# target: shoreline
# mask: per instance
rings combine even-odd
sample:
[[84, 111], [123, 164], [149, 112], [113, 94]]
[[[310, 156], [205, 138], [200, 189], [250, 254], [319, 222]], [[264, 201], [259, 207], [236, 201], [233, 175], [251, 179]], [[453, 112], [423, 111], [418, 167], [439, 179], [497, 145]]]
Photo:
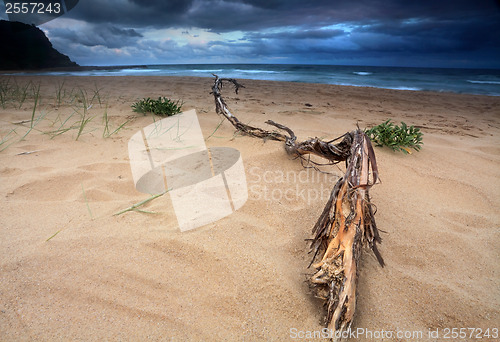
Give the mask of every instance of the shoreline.
[[[4, 214], [0, 216], [0, 247], [1, 295], [0, 340], [134, 339], [231, 340], [251, 339], [289, 341], [294, 332], [321, 331], [323, 313], [320, 302], [311, 296], [303, 278], [310, 260], [308, 241], [335, 179], [342, 175], [343, 165], [331, 168], [329, 176], [315, 177], [286, 155], [281, 143], [237, 135], [229, 122], [219, 122], [211, 93], [212, 77], [143, 76], [114, 77], [98, 76], [12, 76], [19, 86], [41, 83], [41, 92], [34, 119], [41, 117], [32, 130], [29, 124], [12, 124], [32, 118], [34, 100], [30, 87], [25, 101], [14, 97], [0, 106], [0, 139], [12, 131], [8, 146], [0, 154], [0, 199]], [[381, 269], [369, 250], [363, 250], [359, 271], [358, 298], [353, 329], [423, 332], [423, 341], [436, 340], [426, 332], [466, 326], [491, 330], [500, 319], [498, 246], [500, 219], [500, 183], [500, 98], [492, 96], [393, 90], [292, 82], [241, 80], [245, 87], [235, 94], [230, 86], [221, 90], [229, 108], [241, 121], [264, 129], [269, 119], [292, 128], [300, 141], [310, 137], [335, 138], [357, 127], [368, 128], [390, 119], [421, 127], [424, 134], [422, 151], [407, 155], [384, 148], [374, 148], [382, 181], [369, 191], [377, 208], [375, 218], [383, 239], [379, 249], [387, 264]], [[131, 105], [140, 98], [160, 96], [183, 101], [183, 110], [195, 109], [207, 147], [230, 147], [239, 151], [244, 165], [249, 199], [239, 210], [221, 220], [184, 233], [179, 230], [170, 197], [166, 195], [149, 202], [143, 209], [157, 214], [130, 212], [117, 216], [113, 214], [149, 197], [135, 189], [127, 146], [131, 136], [159, 118], [132, 112]], [[51, 132], [76, 125], [86, 103], [89, 121], [77, 141], [78, 127], [52, 137]], [[109, 133], [126, 121], [122, 129], [105, 138], [104, 113], [109, 120]]]
[[495, 96], [500, 96], [500, 71], [493, 69], [462, 69], [391, 67], [356, 66], [312, 65], [280, 64], [167, 64], [165, 65], [134, 65], [112, 66], [87, 66], [71, 68], [58, 68], [36, 71], [15, 71], [16, 76], [20, 73], [31, 75], [48, 76], [52, 74], [59, 76], [171, 76], [189, 77], [194, 76], [210, 77], [212, 73], [216, 73], [223, 77], [238, 79], [245, 79], [341, 85], [363, 87], [371, 87], [385, 89], [424, 91]]
[[[323, 87], [327, 88], [330, 87], [349, 90], [354, 90], [358, 89], [361, 93], [366, 90], [375, 92], [380, 91], [389, 93], [394, 92], [421, 94], [425, 94], [431, 96], [436, 95], [466, 97], [486, 97], [494, 99], [500, 98], [500, 95], [475, 94], [469, 93], [460, 93], [449, 91], [416, 90], [410, 89], [386, 88], [371, 86], [344, 85], [295, 81], [265, 80], [246, 78], [239, 78], [238, 81], [243, 84], [247, 82], [252, 83], [267, 83], [279, 85], [284, 84], [302, 86]], [[62, 79], [66, 78], [71, 79], [110, 79], [117, 78], [132, 79], [137, 78], [140, 84], [142, 78], [160, 79], [164, 78], [168, 81], [169, 79], [176, 80], [188, 79], [197, 80], [204, 82], [208, 80], [213, 83], [214, 76], [189, 76], [167, 75], [139, 75], [137, 76], [125, 75], [52, 75], [21, 74], [0, 74], [0, 79], [13, 77], [16, 78], [42, 79], [47, 78]], [[223, 75], [217, 75], [222, 78], [226, 78]]]

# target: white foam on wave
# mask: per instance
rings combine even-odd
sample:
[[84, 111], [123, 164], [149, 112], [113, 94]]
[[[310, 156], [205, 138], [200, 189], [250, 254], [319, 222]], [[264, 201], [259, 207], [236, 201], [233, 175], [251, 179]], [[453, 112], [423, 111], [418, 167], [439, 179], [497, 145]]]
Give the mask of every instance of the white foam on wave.
[[157, 69], [121, 69], [120, 72], [135, 73], [140, 73], [144, 72], [146, 73], [155, 72], [159, 72], [163, 70]]
[[205, 73], [220, 72], [224, 70], [222, 69], [205, 69], [207, 70], [203, 69], [193, 69], [190, 71], [194, 72]]
[[250, 73], [277, 73], [276, 71], [266, 70], [248, 70], [238, 69], [233, 70], [237, 72]]
[[405, 86], [393, 86], [378, 84], [380, 85], [371, 84], [373, 85], [359, 84], [344, 82], [340, 82], [332, 81], [334, 82], [329, 82], [329, 84], [333, 84], [343, 86], [363, 87], [370, 88], [388, 89], [395, 90], [421, 91], [425, 89], [422, 88]]
[[474, 80], [467, 80], [467, 82], [475, 84], [493, 84], [500, 85], [500, 81], [490, 81]]
[[374, 74], [371, 72], [367, 72], [361, 71], [359, 72], [354, 72], [352, 73], [358, 75], [362, 76], [366, 76]]
[[416, 87], [399, 86], [397, 87], [382, 87], [384, 88], [396, 90], [404, 90], [417, 91], [421, 91], [424, 89]]

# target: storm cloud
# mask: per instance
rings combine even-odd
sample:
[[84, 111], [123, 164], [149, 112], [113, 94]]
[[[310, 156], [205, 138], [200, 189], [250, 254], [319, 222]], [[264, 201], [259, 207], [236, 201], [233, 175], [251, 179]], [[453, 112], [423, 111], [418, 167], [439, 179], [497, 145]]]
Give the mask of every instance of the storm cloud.
[[84, 65], [104, 64], [207, 63], [273, 63], [303, 63], [411, 66], [500, 67], [500, 7], [495, 0], [472, 1], [468, 0], [413, 1], [393, 0], [316, 0], [312, 1], [284, 0], [107, 0], [83, 0], [66, 15], [41, 26], [57, 49]]

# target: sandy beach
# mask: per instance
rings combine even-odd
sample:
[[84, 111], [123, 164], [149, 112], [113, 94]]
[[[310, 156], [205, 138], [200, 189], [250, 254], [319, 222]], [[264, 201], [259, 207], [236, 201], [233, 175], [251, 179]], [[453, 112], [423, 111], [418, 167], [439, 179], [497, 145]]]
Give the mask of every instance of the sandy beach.
[[[0, 193], [0, 341], [174, 340], [179, 341], [290, 341], [322, 329], [323, 310], [319, 301], [312, 297], [307, 284], [311, 230], [344, 166], [332, 167], [329, 175], [309, 172], [285, 153], [282, 143], [238, 135], [228, 121], [220, 123], [210, 91], [214, 79], [189, 77], [96, 77], [0, 76], [0, 82], [28, 86], [27, 97], [8, 97], [0, 106]], [[500, 327], [500, 97], [421, 92], [268, 81], [240, 80], [245, 87], [237, 95], [227, 86], [222, 92], [230, 109], [244, 122], [264, 128], [269, 119], [292, 128], [300, 140], [316, 136], [328, 141], [356, 128], [368, 128], [390, 119], [420, 127], [424, 134], [422, 151], [408, 155], [379, 147], [375, 149], [381, 181], [371, 189], [372, 200], [377, 208], [376, 219], [383, 241], [379, 248], [387, 267], [381, 268], [371, 251], [364, 249], [359, 276], [358, 299], [353, 329], [364, 329], [357, 340], [382, 340], [380, 332], [391, 332], [383, 341], [448, 340], [454, 327], [490, 340], [484, 333]], [[248, 188], [248, 200], [239, 210], [219, 221], [185, 232], [180, 232], [168, 193], [150, 202], [142, 208], [155, 214], [132, 211], [116, 216], [112, 215], [149, 197], [135, 188], [129, 161], [128, 142], [131, 136], [154, 121], [152, 116], [132, 112], [131, 105], [140, 98], [161, 96], [183, 101], [183, 110], [195, 109], [208, 147], [231, 147], [241, 152]], [[89, 121], [76, 141], [78, 129], [54, 133], [75, 123], [85, 103], [93, 105], [88, 111]], [[40, 93], [34, 118], [39, 119], [30, 131], [34, 102], [31, 86], [40, 84]], [[104, 112], [108, 115], [110, 132], [128, 122], [114, 134], [105, 136]]]

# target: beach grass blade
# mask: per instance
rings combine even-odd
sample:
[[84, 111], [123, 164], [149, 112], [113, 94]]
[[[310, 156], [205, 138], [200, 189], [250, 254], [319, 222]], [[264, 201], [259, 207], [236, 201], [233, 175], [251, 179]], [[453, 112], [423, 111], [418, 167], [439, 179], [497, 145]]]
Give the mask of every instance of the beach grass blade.
[[109, 129], [109, 119], [107, 113], [107, 104], [103, 115], [103, 121], [104, 125], [103, 138], [108, 137], [109, 137], [110, 134]]
[[98, 88], [97, 83], [94, 83], [95, 89], [94, 91], [93, 89], [94, 94], [90, 102], [93, 103], [94, 99], [98, 98], [97, 99], [100, 106], [101, 108], [102, 106], [102, 102], [100, 92], [102, 89], [103, 88]]
[[85, 189], [84, 191], [83, 183], [81, 184], [83, 196], [89, 213], [92, 220], [94, 218], [91, 210], [87, 199]]
[[138, 208], [155, 199], [162, 196], [171, 190], [169, 189], [163, 192], [152, 196], [127, 208], [116, 213], [112, 216], [117, 216], [129, 211], [137, 211], [147, 213], [154, 213], [152, 212], [146, 211], [139, 209]]
[[75, 140], [78, 140], [81, 135], [82, 134], [85, 127], [93, 118], [94, 117], [87, 117], [83, 116], [81, 120], [79, 122], [78, 132], [76, 137]]
[[34, 104], [32, 112], [32, 114], [30, 122], [30, 127], [29, 129], [23, 136], [20, 140], [22, 141], [44, 117], [45, 115], [44, 113], [40, 113], [40, 114], [36, 120], [35, 121], [35, 116], [38, 103], [39, 103], [40, 93], [40, 85], [39, 83], [37, 87], [34, 91]]
[[12, 129], [7, 135], [0, 140], [0, 152], [4, 151], [5, 149], [9, 147], [12, 143], [8, 144], [6, 144], [8, 141], [12, 139], [13, 138], [9, 138], [9, 137], [12, 133], [16, 133], [16, 130], [14, 129]]
[[58, 81], [56, 88], [56, 106], [59, 107], [60, 107], [61, 103], [62, 103], [63, 95], [64, 94], [63, 91], [65, 81], [63, 79], [62, 83], [59, 83]]
[[107, 112], [107, 103], [105, 109], [103, 116], [104, 129], [102, 134], [103, 138], [108, 138], [112, 135], [116, 133], [124, 127], [130, 120], [127, 120], [123, 123], [117, 128], [114, 131], [110, 132], [109, 123], [109, 118]]
[[47, 239], [44, 241], [47, 242], [49, 241], [61, 232], [61, 230], [59, 230]]
[[93, 118], [88, 116], [88, 111], [92, 108], [92, 104], [89, 104], [88, 97], [86, 92], [84, 89], [80, 89], [79, 99], [77, 100], [82, 103], [81, 104], [83, 111], [82, 113], [75, 109], [81, 116], [81, 120], [77, 123], [78, 125], [78, 132], [75, 140], [76, 142], [83, 133], [84, 129], [86, 126]]
[[130, 120], [128, 120], [123, 123], [117, 128], [112, 132], [107, 135], [106, 137], [110, 137], [112, 135], [116, 133], [124, 127]]
[[18, 109], [22, 109], [21, 108], [27, 97], [28, 89], [31, 83], [31, 81], [23, 86], [19, 86], [17, 90], [18, 94], [18, 100], [19, 104]]
[[0, 103], [3, 109], [4, 108], [5, 110], [5, 105], [7, 101], [8, 96], [11, 88], [10, 83], [10, 78], [8, 78], [5, 80], [0, 81]]
[[222, 118], [219, 123], [216, 127], [215, 130], [204, 140], [206, 141], [214, 135], [221, 126], [225, 119], [225, 117], [222, 117]]

